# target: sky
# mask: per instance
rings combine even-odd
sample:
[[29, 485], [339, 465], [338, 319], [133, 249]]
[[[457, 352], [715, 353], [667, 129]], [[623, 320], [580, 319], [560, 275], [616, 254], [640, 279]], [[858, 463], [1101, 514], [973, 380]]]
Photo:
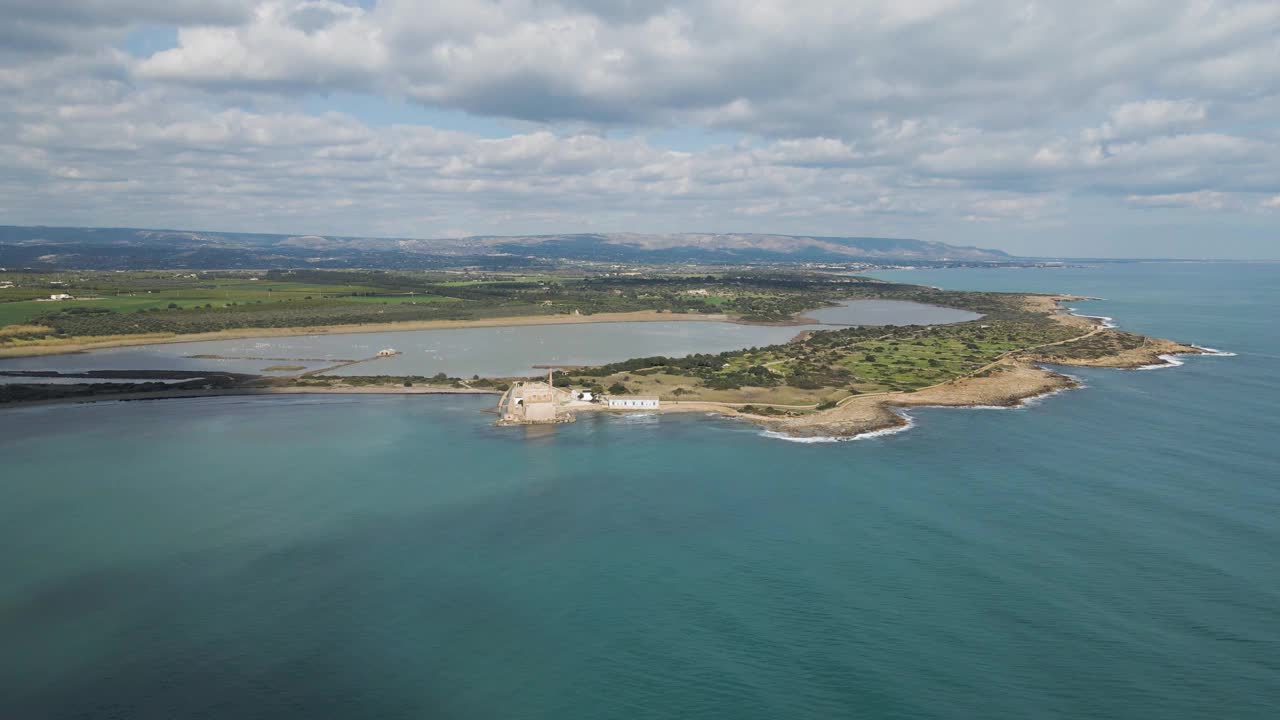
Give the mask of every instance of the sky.
[[413, 237], [572, 232], [738, 232], [907, 237], [997, 248], [1021, 255], [1280, 259], [1280, 3], [1275, 0], [459, 0], [0, 0], [0, 224], [155, 227], [230, 231]]

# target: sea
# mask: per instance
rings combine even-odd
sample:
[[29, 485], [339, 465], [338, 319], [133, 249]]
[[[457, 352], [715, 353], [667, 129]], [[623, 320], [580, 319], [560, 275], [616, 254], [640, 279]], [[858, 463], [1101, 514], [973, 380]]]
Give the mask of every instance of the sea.
[[1218, 351], [1145, 372], [1068, 368], [1085, 386], [1013, 410], [917, 409], [907, 431], [844, 442], [792, 443], [733, 420], [689, 415], [589, 415], [557, 428], [493, 428], [490, 397], [316, 396], [213, 398], [0, 409], [0, 716], [6, 720], [230, 718], [316, 719], [483, 718], [985, 718], [1269, 719], [1280, 716], [1280, 267], [1262, 263], [1109, 263], [1058, 269], [894, 271], [880, 277], [950, 288], [1060, 292], [1104, 298], [1078, 304], [1080, 313], [1110, 317], [1122, 329], [1192, 342]]

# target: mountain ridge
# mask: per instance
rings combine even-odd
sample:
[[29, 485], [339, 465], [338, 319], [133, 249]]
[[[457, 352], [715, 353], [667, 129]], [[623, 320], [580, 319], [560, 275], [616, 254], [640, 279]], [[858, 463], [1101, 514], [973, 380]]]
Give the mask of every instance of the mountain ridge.
[[344, 267], [430, 268], [465, 264], [522, 266], [558, 261], [737, 264], [796, 262], [1006, 262], [1016, 259], [1003, 251], [907, 238], [736, 233], [574, 233], [523, 235], [481, 235], [453, 238], [402, 238], [301, 234], [243, 233], [161, 229], [39, 226], [0, 226], [0, 266], [91, 268]]

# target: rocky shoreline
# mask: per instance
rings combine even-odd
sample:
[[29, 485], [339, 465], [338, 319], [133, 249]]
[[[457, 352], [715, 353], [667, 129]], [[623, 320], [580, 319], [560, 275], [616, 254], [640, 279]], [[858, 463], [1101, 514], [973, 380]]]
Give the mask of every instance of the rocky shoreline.
[[1081, 382], [1068, 375], [1049, 369], [1043, 365], [1090, 367], [1133, 370], [1178, 365], [1174, 356], [1216, 354], [1212, 350], [1171, 340], [1138, 336], [1116, 330], [1110, 319], [1076, 314], [1067, 311], [1063, 303], [1094, 299], [1067, 295], [1051, 296], [1028, 295], [1028, 305], [1037, 310], [1052, 313], [1055, 320], [1090, 330], [1084, 337], [1108, 332], [1138, 345], [1095, 357], [1071, 357], [1056, 347], [1013, 354], [998, 361], [981, 373], [911, 392], [856, 396], [831, 409], [797, 417], [780, 418], [736, 412], [726, 413], [754, 422], [769, 431], [793, 438], [815, 438], [852, 439], [860, 436], [906, 428], [911, 422], [900, 411], [917, 407], [1018, 407], [1036, 399], [1079, 387]]

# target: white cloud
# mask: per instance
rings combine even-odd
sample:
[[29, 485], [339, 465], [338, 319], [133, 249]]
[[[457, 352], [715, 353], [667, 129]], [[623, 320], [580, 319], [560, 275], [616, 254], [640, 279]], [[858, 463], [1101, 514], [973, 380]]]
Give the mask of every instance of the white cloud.
[[1137, 206], [1151, 208], [1191, 208], [1207, 210], [1223, 210], [1232, 204], [1230, 196], [1221, 192], [1209, 191], [1197, 191], [1193, 192], [1150, 195], [1131, 195], [1124, 198], [1127, 203]]
[[1181, 99], [1122, 100], [1097, 132], [1110, 136], [1189, 127], [1206, 120], [1208, 98], [1228, 103], [1280, 91], [1280, 79], [1250, 62], [1277, 51], [1275, 28], [1280, 24], [1280, 5], [1262, 0], [1208, 4], [1189, 1], [1162, 4], [1159, 13], [1141, 3], [1120, 6], [1098, 0], [1067, 4], [1010, 0], [978, 4], [958, 1], [843, 3], [768, 0], [747, 6], [728, 0], [692, 0], [682, 3], [506, 2], [494, 0], [439, 4], [428, 12], [410, 0], [383, 0], [368, 11], [325, 0], [269, 0], [258, 5], [251, 22], [232, 28], [184, 31], [178, 47], [150, 57], [137, 67], [141, 77], [206, 86], [298, 90], [333, 84], [401, 94], [423, 103], [533, 121], [639, 122], [704, 122], [766, 133], [842, 134], [874, 112], [917, 114], [940, 105], [967, 121], [1007, 118], [1044, 125], [1087, 104], [1101, 105], [1117, 94], [1182, 90]]
[[1207, 110], [1203, 103], [1187, 100], [1174, 101], [1166, 100], [1148, 100], [1125, 103], [1113, 110], [1108, 121], [1099, 128], [1086, 130], [1085, 137], [1091, 141], [1100, 141], [1159, 135], [1188, 130], [1203, 124], [1207, 117]]
[[[931, 234], [942, 239], [964, 220], [1029, 233], [1084, 217], [1071, 210], [1086, 204], [1097, 221], [1155, 217], [1163, 207], [1210, 213], [1219, 221], [1235, 209], [1263, 218], [1278, 204], [1280, 77], [1270, 60], [1280, 53], [1280, 4], [1263, 0], [1145, 3], [934, 0], [862, 2], [687, 0], [484, 0], [430, 5], [404, 0], [359, 3], [334, 0], [91, 0], [75, 3], [0, 1], [0, 93], [0, 222], [97, 222], [422, 235], [464, 226], [477, 232], [589, 229], [751, 229], [827, 233]], [[453, 130], [390, 121], [357, 106], [370, 97], [421, 105], [426, 121], [448, 112]], [[159, 26], [172, 30], [177, 45], [137, 58], [123, 50], [127, 33]], [[690, 128], [713, 130], [714, 142], [663, 140]], [[356, 98], [353, 114], [343, 113], [334, 97]]]
[[301, 0], [297, 2], [266, 2], [255, 9], [252, 20], [245, 25], [229, 27], [198, 26], [179, 30], [178, 47], [155, 54], [137, 64], [135, 73], [141, 79], [178, 81], [199, 85], [321, 90], [372, 88], [377, 75], [387, 65], [387, 50], [380, 37], [382, 30], [368, 21], [365, 11], [327, 0]]
[[123, 31], [139, 25], [159, 23], [197, 23], [215, 25], [236, 24], [246, 19], [252, 0], [0, 0], [0, 65], [5, 59], [64, 54], [92, 50], [119, 37]]

